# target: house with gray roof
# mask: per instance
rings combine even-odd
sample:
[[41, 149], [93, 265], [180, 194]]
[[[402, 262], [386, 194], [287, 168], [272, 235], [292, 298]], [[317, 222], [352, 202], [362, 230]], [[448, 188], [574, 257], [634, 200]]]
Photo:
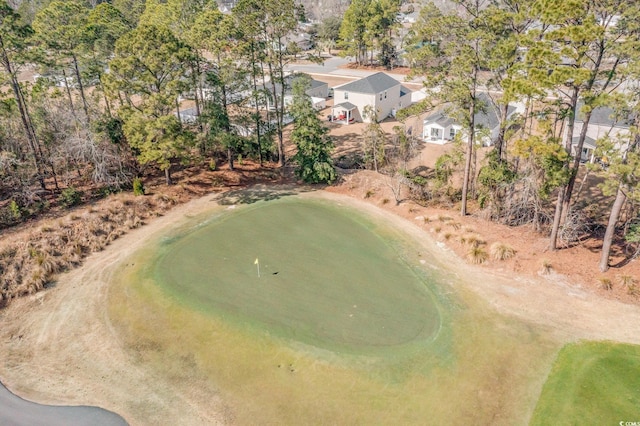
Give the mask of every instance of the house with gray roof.
[[[445, 105], [425, 118], [423, 122], [423, 138], [426, 142], [443, 145], [454, 140], [457, 135], [465, 130], [461, 124], [453, 117], [451, 109]], [[478, 98], [482, 106], [481, 110], [476, 112], [474, 119], [476, 136], [481, 143], [485, 146], [489, 146], [493, 145], [499, 135], [500, 125], [500, 114], [494, 102], [493, 103], [487, 94], [480, 94]], [[524, 108], [512, 105], [509, 105], [508, 112], [508, 119], [518, 112], [522, 112]]]
[[[627, 116], [621, 117], [616, 115], [615, 111], [611, 107], [596, 107], [592, 112], [587, 129], [584, 143], [580, 155], [581, 160], [591, 162], [595, 161], [594, 155], [598, 140], [606, 137], [618, 143], [620, 149], [623, 149], [626, 145], [625, 137], [629, 135], [629, 129], [632, 122], [632, 117]], [[572, 138], [572, 154], [577, 156], [577, 147], [584, 124], [583, 102], [578, 102], [577, 109], [578, 112], [575, 123]]]
[[397, 80], [385, 73], [379, 72], [367, 77], [335, 87], [334, 92], [334, 105], [332, 109], [331, 120], [347, 124], [355, 121], [364, 122], [370, 122], [370, 118], [365, 115], [365, 107], [370, 106], [376, 113], [376, 120], [380, 121], [390, 116], [394, 116], [397, 111], [411, 105], [411, 91], [405, 87]]
[[[328, 83], [313, 79], [309, 77], [309, 86], [305, 93], [311, 97], [314, 108], [321, 109], [325, 107], [329, 91]], [[294, 73], [284, 77], [285, 90], [284, 103], [285, 106], [289, 106], [293, 101], [293, 90], [292, 90], [294, 83], [298, 78], [302, 77], [303, 73]], [[273, 85], [271, 82], [267, 82], [264, 86], [260, 85], [258, 88], [265, 93], [265, 104], [261, 105], [263, 108], [272, 109], [274, 108], [273, 96]], [[283, 103], [279, 95], [281, 93], [282, 87], [280, 83], [275, 83], [276, 89], [278, 96], [279, 103]]]

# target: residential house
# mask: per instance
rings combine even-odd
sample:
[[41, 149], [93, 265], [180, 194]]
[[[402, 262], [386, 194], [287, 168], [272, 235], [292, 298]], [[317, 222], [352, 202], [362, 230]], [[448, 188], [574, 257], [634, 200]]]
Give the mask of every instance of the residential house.
[[[446, 105], [425, 118], [423, 122], [423, 139], [427, 142], [442, 145], [454, 140], [457, 134], [465, 131], [462, 125], [448, 113], [448, 109]], [[480, 102], [484, 107], [481, 111], [476, 112], [474, 119], [476, 135], [483, 146], [490, 146], [494, 144], [498, 137], [500, 129], [500, 112], [496, 106], [486, 94], [480, 94], [478, 98]], [[510, 118], [516, 113], [520, 113], [524, 110], [524, 106], [519, 106], [509, 105], [508, 112], [508, 118]]]
[[452, 118], [447, 116], [444, 110], [440, 110], [425, 118], [423, 125], [423, 138], [426, 142], [443, 145], [454, 140], [455, 136], [462, 130], [462, 126], [455, 120]]
[[411, 105], [411, 91], [405, 87], [397, 80], [382, 72], [378, 72], [367, 77], [338, 86], [334, 88], [334, 105], [332, 109], [331, 120], [347, 124], [355, 121], [364, 122], [370, 122], [370, 117], [365, 116], [365, 107], [370, 106], [376, 113], [376, 120], [380, 121], [390, 116], [394, 116], [397, 111]]
[[[323, 109], [326, 105], [326, 99], [329, 94], [329, 90], [328, 83], [320, 81], [314, 79], [310, 79], [310, 86], [305, 93], [311, 97], [314, 108], [318, 109]], [[294, 81], [303, 74], [295, 73], [285, 77], [285, 90], [284, 105], [290, 105], [293, 101], [293, 93], [292, 88]], [[269, 82], [264, 86], [259, 87], [266, 91], [267, 96], [266, 103], [267, 103], [266, 108], [270, 109], [274, 109], [273, 96], [273, 85]], [[281, 92], [281, 85], [276, 83], [276, 90], [278, 97]]]
[[[179, 117], [175, 112], [182, 124], [187, 124], [192, 125], [196, 123], [199, 117], [196, 107], [192, 107], [179, 110]], [[254, 128], [249, 125], [244, 124], [230, 123], [231, 131], [238, 136], [249, 137], [254, 133]], [[266, 133], [274, 128], [276, 124], [275, 120], [261, 124], [262, 134]], [[284, 116], [284, 124], [290, 124], [294, 119], [288, 114]]]
[[[329, 88], [327, 83], [312, 79], [310, 79], [310, 85], [305, 93], [310, 96], [314, 108], [318, 110], [325, 108], [326, 104], [326, 99], [329, 94]], [[251, 91], [247, 90], [242, 90], [242, 86], [233, 88], [240, 91], [232, 91], [227, 92], [227, 100], [231, 103], [236, 103], [248, 99], [250, 106], [255, 106], [255, 102], [251, 96]], [[259, 86], [258, 89], [264, 91], [263, 99], [259, 100], [260, 108], [274, 109], [273, 94], [273, 85], [268, 81], [265, 86]], [[293, 102], [292, 86], [297, 78], [301, 76], [299, 72], [285, 77], [285, 88], [284, 105], [287, 106]], [[197, 121], [197, 115], [195, 107], [190, 109], [181, 110], [179, 118], [184, 123], [193, 123]], [[203, 88], [203, 94], [206, 100], [212, 100], [217, 95], [217, 91], [210, 88]], [[288, 124], [293, 120], [290, 114], [285, 114], [283, 123]], [[281, 91], [281, 85], [276, 82], [276, 89], [279, 99]], [[190, 99], [187, 95], [186, 99]]]
[[312, 37], [308, 34], [304, 32], [300, 32], [296, 33], [293, 33], [286, 36], [283, 44], [286, 49], [290, 44], [294, 44], [301, 51], [307, 51], [313, 48], [313, 42]]
[[[609, 137], [613, 140], [623, 140], [624, 137], [629, 134], [629, 129], [632, 122], [632, 117], [617, 117], [614, 110], [608, 107], [598, 107], [593, 110], [587, 128], [586, 135], [580, 155], [581, 160], [587, 162], [595, 162], [594, 152], [597, 146], [597, 141], [605, 137]], [[578, 112], [575, 123], [572, 138], [572, 154], [575, 156], [580, 135], [584, 126], [583, 102], [578, 102], [577, 109]], [[618, 142], [620, 149], [624, 148], [625, 142]]]

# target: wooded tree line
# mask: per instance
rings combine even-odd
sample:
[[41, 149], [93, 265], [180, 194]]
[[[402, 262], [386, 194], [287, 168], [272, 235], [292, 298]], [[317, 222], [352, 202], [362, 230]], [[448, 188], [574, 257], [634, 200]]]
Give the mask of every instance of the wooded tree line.
[[[23, 16], [4, 1], [0, 1], [0, 88], [0, 171], [2, 200], [11, 199], [11, 205], [2, 211], [3, 224], [15, 222], [45, 207], [43, 193], [66, 191], [65, 196], [71, 200], [78, 198], [68, 183], [73, 177], [91, 173], [93, 180], [108, 191], [129, 185], [149, 167], [157, 168], [165, 174], [167, 184], [172, 184], [171, 169], [180, 164], [207, 164], [214, 168], [218, 158], [225, 156], [231, 170], [236, 160], [248, 158], [285, 164], [284, 129], [288, 107], [283, 102], [291, 84], [286, 81], [285, 68], [301, 51], [288, 37], [304, 18], [304, 12], [294, 0], [239, 0], [232, 14], [222, 14], [213, 0], [116, 0], [112, 2], [60, 1], [44, 1], [35, 12], [22, 3]], [[324, 166], [332, 168], [330, 158], [323, 153], [330, 150], [331, 143], [322, 132], [314, 142], [321, 145], [312, 150]], [[303, 174], [312, 181], [331, 181], [335, 175], [322, 169], [321, 177]], [[193, 111], [181, 114], [181, 97], [192, 99]], [[301, 111], [314, 115], [306, 123], [316, 118], [313, 110], [298, 107], [297, 118]], [[31, 80], [20, 79], [26, 72], [39, 73]], [[296, 102], [311, 102], [303, 93]]]
[[[550, 229], [550, 250], [556, 250], [560, 240], [573, 243], [589, 221], [588, 201], [577, 204], [578, 172], [592, 114], [598, 108], [610, 108], [614, 119], [630, 122], [630, 131], [614, 136], [603, 136], [597, 143], [596, 158], [602, 161], [589, 167], [589, 173], [602, 176], [601, 191], [607, 195], [616, 195], [606, 230], [600, 268], [607, 270], [613, 237], [622, 235], [638, 219], [639, 133], [640, 108], [638, 87], [640, 58], [640, 3], [628, 0], [530, 0], [456, 0], [457, 11], [445, 14], [432, 4], [425, 5], [412, 31], [409, 56], [415, 74], [424, 75], [426, 87], [437, 88], [417, 109], [429, 104], [447, 102], [447, 113], [464, 125], [466, 139], [458, 152], [450, 154], [438, 160], [436, 177], [446, 182], [456, 168], [464, 173], [461, 191], [455, 194], [461, 201], [461, 213], [466, 215], [468, 198], [477, 199], [491, 219], [512, 225], [532, 223], [539, 229]], [[474, 121], [478, 113], [491, 106], [499, 112], [500, 130], [494, 147], [484, 163], [476, 166], [476, 153], [480, 137]], [[514, 102], [525, 103], [526, 111], [514, 119], [508, 116], [508, 104]], [[493, 106], [482, 102], [482, 93], [488, 94]], [[582, 124], [581, 132], [574, 136], [578, 116]]]
[[400, 26], [398, 17], [402, 1], [396, 0], [352, 0], [344, 15], [339, 31], [340, 38], [339, 43], [345, 55], [352, 56], [358, 65], [378, 63], [387, 67], [392, 67], [398, 56], [397, 47], [398, 43], [396, 31]]
[[[211, 164], [222, 155], [232, 169], [235, 161], [247, 157], [286, 164], [283, 128], [287, 120], [285, 68], [301, 51], [288, 37], [305, 14], [294, 0], [239, 0], [232, 14], [223, 15], [213, 0], [170, 0], [56, 1], [22, 2], [17, 10], [0, 0], [0, 56], [2, 87], [0, 102], [0, 193], [12, 203], [2, 211], [3, 224], [14, 222], [44, 207], [43, 191], [60, 190], [71, 205], [78, 196], [67, 185], [73, 176], [90, 175], [105, 188], [120, 188], [152, 166], [162, 171], [170, 184], [172, 168], [181, 163]], [[589, 171], [603, 177], [602, 192], [616, 197], [605, 236], [601, 269], [607, 268], [612, 239], [623, 231], [636, 232], [638, 171], [638, 44], [640, 5], [630, 0], [532, 0], [456, 0], [455, 13], [444, 13], [432, 4], [425, 5], [404, 44], [415, 75], [423, 75], [427, 87], [437, 88], [415, 111], [429, 104], [448, 102], [447, 112], [467, 128], [464, 147], [438, 159], [434, 179], [428, 182], [403, 170], [395, 174], [422, 198], [439, 191], [460, 202], [465, 215], [469, 198], [477, 200], [490, 219], [513, 225], [532, 223], [540, 229], [550, 229], [550, 249], [557, 249], [559, 240], [572, 242], [581, 231], [589, 212], [575, 203], [580, 156], [593, 110], [609, 106], [617, 117], [631, 121], [630, 131], [622, 136], [599, 140], [597, 158], [606, 159], [606, 166]], [[353, 0], [342, 19], [327, 19], [316, 30], [328, 49], [337, 44], [359, 63], [385, 62], [397, 55], [399, 0]], [[335, 179], [329, 154], [331, 143], [301, 91], [297, 91], [293, 140], [298, 146], [299, 176], [313, 182]], [[489, 107], [480, 100], [486, 92], [499, 113], [500, 129], [496, 144], [484, 163], [477, 164], [478, 133], [474, 131], [476, 114]], [[384, 162], [384, 141], [376, 122], [366, 130], [365, 163], [376, 169]], [[179, 96], [191, 97], [197, 121], [181, 120]], [[395, 150], [405, 161], [411, 140], [399, 131]], [[508, 104], [517, 101], [527, 104], [526, 112], [515, 118], [508, 116]], [[36, 71], [42, 76], [32, 81], [19, 81], [23, 71]], [[462, 189], [455, 189], [452, 180], [455, 170], [463, 171]], [[572, 138], [579, 114], [584, 124], [578, 137]]]

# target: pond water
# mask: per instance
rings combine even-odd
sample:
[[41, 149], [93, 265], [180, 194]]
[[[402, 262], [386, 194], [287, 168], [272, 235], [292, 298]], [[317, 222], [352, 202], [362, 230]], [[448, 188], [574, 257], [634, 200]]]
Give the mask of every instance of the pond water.
[[79, 426], [124, 426], [128, 423], [117, 414], [97, 407], [85, 406], [52, 406], [39, 404], [25, 400], [13, 394], [0, 383], [0, 424], [4, 425], [23, 426], [43, 425], [56, 426], [74, 425]]

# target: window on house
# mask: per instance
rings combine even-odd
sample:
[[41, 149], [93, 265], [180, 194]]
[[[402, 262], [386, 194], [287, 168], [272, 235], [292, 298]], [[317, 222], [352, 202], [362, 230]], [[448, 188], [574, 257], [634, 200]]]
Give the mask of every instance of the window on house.
[[349, 99], [348, 94], [349, 96], [348, 92], [344, 92], [344, 99]]
[[435, 128], [431, 128], [431, 138], [436, 139], [440, 138], [440, 129]]
[[382, 101], [383, 97], [383, 95], [384, 94], [380, 93], [379, 98], [380, 101]]
[[387, 91], [385, 91], [384, 93], [384, 97], [386, 100], [387, 96]]
[[450, 130], [450, 134], [449, 135], [450, 139], [454, 139], [456, 134], [456, 130], [455, 128], [451, 128]]

